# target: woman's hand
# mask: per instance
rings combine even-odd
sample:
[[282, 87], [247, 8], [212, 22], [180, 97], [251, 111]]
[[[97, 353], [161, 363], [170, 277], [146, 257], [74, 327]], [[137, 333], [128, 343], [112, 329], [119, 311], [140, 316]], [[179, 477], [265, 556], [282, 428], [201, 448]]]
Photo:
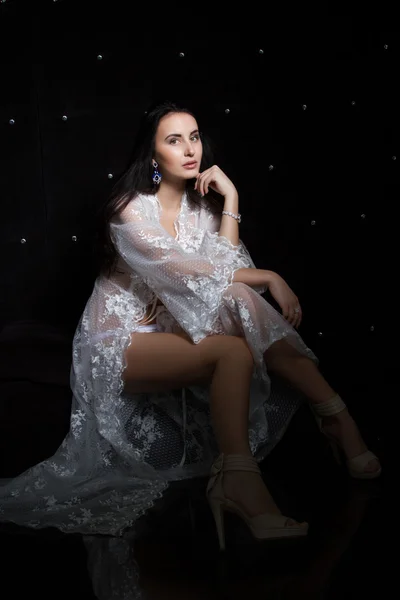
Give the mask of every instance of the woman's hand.
[[[298, 298], [284, 280], [283, 278], [276, 273], [275, 272], [271, 280], [270, 279], [268, 290], [281, 307], [283, 316], [293, 327], [298, 328], [302, 319], [302, 313]], [[295, 308], [299, 308], [299, 312], [295, 313]]]
[[213, 190], [225, 197], [230, 194], [235, 193], [237, 194], [237, 190], [231, 180], [227, 176], [217, 165], [213, 165], [212, 167], [196, 175], [196, 182], [194, 188], [203, 196], [209, 191], [209, 187]]

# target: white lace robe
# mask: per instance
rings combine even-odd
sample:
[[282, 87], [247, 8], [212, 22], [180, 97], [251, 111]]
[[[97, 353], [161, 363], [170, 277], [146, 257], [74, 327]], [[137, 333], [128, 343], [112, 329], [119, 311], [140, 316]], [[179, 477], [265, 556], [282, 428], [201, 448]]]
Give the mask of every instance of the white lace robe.
[[175, 222], [176, 239], [160, 225], [161, 206], [155, 195], [139, 194], [111, 223], [111, 235], [119, 255], [118, 271], [110, 279], [99, 275], [78, 324], [73, 341], [70, 381], [72, 396], [70, 431], [55, 454], [12, 480], [2, 482], [0, 489], [0, 519], [36, 528], [52, 526], [66, 532], [97, 533], [121, 536], [141, 516], [161, 497], [171, 481], [207, 475], [218, 449], [211, 425], [209, 409], [209, 386], [192, 386], [174, 392], [151, 394], [126, 394], [123, 389], [122, 373], [126, 366], [125, 352], [149, 305], [160, 299], [164, 305], [157, 308], [157, 323], [163, 332], [173, 332], [180, 326], [196, 344], [209, 334], [245, 336], [254, 358], [254, 369], [250, 392], [249, 437], [253, 453], [260, 461], [271, 450], [284, 433], [291, 418], [301, 402], [301, 397], [273, 399], [270, 380], [263, 359], [264, 351], [282, 337], [318, 364], [318, 359], [305, 344], [297, 332], [261, 295], [267, 288], [253, 288], [241, 283], [231, 283], [236, 269], [255, 266], [243, 242], [236, 247], [226, 238], [218, 235], [221, 217], [217, 217], [206, 207], [193, 206], [185, 193], [182, 198], [181, 211]]

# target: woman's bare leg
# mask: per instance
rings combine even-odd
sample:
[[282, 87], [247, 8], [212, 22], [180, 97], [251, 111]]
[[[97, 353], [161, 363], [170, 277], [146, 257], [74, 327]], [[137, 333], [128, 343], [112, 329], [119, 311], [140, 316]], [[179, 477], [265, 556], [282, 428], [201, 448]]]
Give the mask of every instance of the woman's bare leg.
[[253, 365], [253, 357], [248, 349], [247, 352], [235, 352], [229, 353], [219, 359], [215, 368], [211, 385], [211, 398], [210, 411], [214, 429], [220, 450], [225, 454], [240, 454], [252, 456], [249, 445], [248, 430], [249, 400], [249, 394]]
[[[172, 390], [192, 384], [210, 384], [210, 408], [212, 423], [219, 448], [224, 454], [239, 454], [251, 456], [248, 433], [248, 424], [250, 385], [254, 364], [252, 355], [244, 338], [233, 336], [209, 336], [195, 346], [188, 337], [165, 333], [133, 333], [130, 347], [126, 351], [127, 366], [123, 374], [126, 392], [134, 393]], [[268, 512], [280, 513], [260, 476], [250, 472], [229, 472], [224, 475], [224, 489], [228, 498], [240, 502], [251, 516]]]
[[[288, 381], [297, 389], [304, 393], [310, 402], [316, 404], [325, 402], [333, 398], [337, 394], [324, 378], [315, 363], [307, 357], [301, 354], [283, 338], [272, 345], [264, 354], [265, 362], [268, 370], [276, 373]], [[350, 459], [368, 450], [356, 424], [346, 408], [338, 414], [323, 418], [323, 427], [338, 440], [346, 455]], [[364, 471], [374, 471], [379, 469], [379, 462], [371, 459]]]
[[[211, 415], [214, 429], [219, 445], [220, 451], [226, 454], [241, 454], [247, 456], [252, 456], [249, 444], [248, 429], [249, 401], [250, 384], [253, 370], [253, 359], [249, 350], [247, 356], [242, 353], [232, 353], [218, 361], [211, 386]], [[224, 474], [223, 488], [227, 498], [242, 504], [249, 516], [255, 516], [267, 512], [275, 514], [282, 514], [278, 508], [260, 476], [254, 473], [239, 471], [229, 471]], [[295, 525], [296, 521], [290, 520], [290, 524]]]
[[253, 358], [244, 338], [233, 336], [209, 336], [196, 345], [188, 338], [181, 335], [165, 333], [133, 333], [131, 344], [126, 353], [127, 367], [123, 374], [126, 391], [132, 393], [150, 392], [174, 390], [187, 385], [201, 383], [210, 385], [210, 409], [213, 426], [220, 451], [226, 454], [242, 454], [251, 456], [248, 437], [248, 421], [250, 384], [253, 368]]

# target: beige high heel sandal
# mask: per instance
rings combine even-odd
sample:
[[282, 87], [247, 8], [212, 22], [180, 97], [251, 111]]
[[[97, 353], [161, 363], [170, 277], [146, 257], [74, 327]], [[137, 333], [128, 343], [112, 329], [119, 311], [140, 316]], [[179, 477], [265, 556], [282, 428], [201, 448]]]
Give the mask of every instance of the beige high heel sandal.
[[[345, 409], [346, 405], [337, 393], [332, 399], [324, 403], [310, 404], [311, 409], [316, 419], [319, 429], [328, 439], [332, 449], [333, 454], [338, 463], [341, 464], [341, 454], [346, 455], [334, 437], [325, 431], [322, 425], [322, 417], [335, 415]], [[373, 479], [378, 477], [382, 471], [381, 466], [377, 471], [368, 472], [364, 469], [372, 459], [379, 460], [377, 456], [372, 452], [368, 450], [363, 453], [350, 459], [346, 459], [346, 464], [348, 472], [353, 478], [364, 479]]]
[[255, 539], [259, 541], [283, 538], [293, 538], [307, 535], [308, 529], [308, 523], [303, 523], [294, 526], [287, 523], [292, 520], [282, 515], [265, 513], [251, 517], [235, 502], [225, 497], [223, 486], [223, 473], [227, 471], [247, 471], [262, 474], [255, 458], [242, 455], [228, 455], [220, 454], [212, 466], [210, 479], [207, 486], [206, 496], [215, 520], [220, 548], [222, 552], [225, 548], [224, 511], [232, 512], [242, 518], [249, 528]]

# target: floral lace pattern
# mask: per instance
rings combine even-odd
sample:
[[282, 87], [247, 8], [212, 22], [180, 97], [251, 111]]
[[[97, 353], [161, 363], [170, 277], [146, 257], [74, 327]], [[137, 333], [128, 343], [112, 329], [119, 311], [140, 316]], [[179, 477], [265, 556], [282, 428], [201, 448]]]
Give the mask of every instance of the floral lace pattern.
[[244, 284], [232, 282], [236, 269], [255, 266], [243, 242], [236, 246], [219, 234], [220, 219], [205, 207], [192, 207], [184, 193], [180, 215], [176, 221], [177, 235], [175, 239], [160, 225], [160, 205], [156, 196], [140, 194], [111, 223], [111, 236], [121, 259], [129, 270], [129, 277], [124, 279], [117, 273], [109, 278], [98, 276], [73, 337], [70, 379], [72, 402], [69, 432], [54, 455], [11, 480], [0, 482], [0, 519], [35, 528], [55, 527], [63, 531], [121, 536], [128, 527], [132, 533], [136, 521], [161, 497], [171, 481], [206, 475], [218, 450], [210, 418], [210, 391], [208, 386], [189, 386], [183, 390], [153, 394], [129, 394], [124, 391], [123, 375], [127, 365], [127, 351], [133, 342], [131, 337], [146, 313], [148, 305], [157, 297], [164, 303], [157, 315], [157, 323], [162, 332], [172, 332], [176, 326], [185, 330], [195, 345], [209, 334], [244, 336], [254, 357], [254, 368], [250, 392], [249, 435], [252, 452], [261, 461], [282, 436], [302, 400], [300, 396], [276, 395], [263, 360], [264, 351], [279, 339], [284, 338], [302, 353], [318, 363], [318, 359], [297, 333], [261, 295], [266, 288], [253, 289]]

